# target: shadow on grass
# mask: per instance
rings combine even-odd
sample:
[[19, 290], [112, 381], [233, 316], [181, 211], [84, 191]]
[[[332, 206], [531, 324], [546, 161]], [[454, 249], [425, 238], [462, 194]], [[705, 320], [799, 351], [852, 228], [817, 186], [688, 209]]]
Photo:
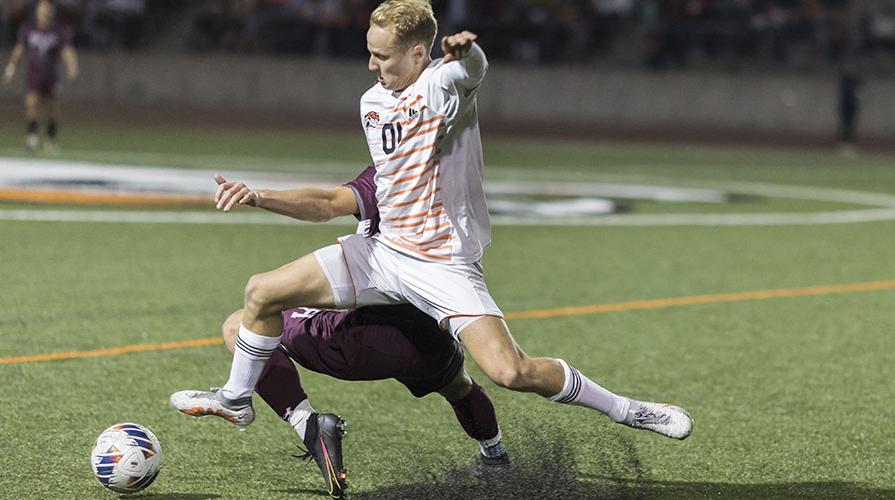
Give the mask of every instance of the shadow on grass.
[[295, 495], [298, 498], [331, 498], [329, 494], [324, 490], [322, 484], [319, 489], [299, 488], [293, 488], [272, 490], [273, 492], [291, 495]]
[[854, 483], [836, 481], [741, 484], [707, 482], [657, 481], [647, 477], [632, 442], [621, 435], [607, 436], [607, 441], [596, 447], [595, 467], [589, 465], [586, 473], [580, 472], [566, 439], [537, 434], [526, 436], [526, 446], [512, 455], [513, 463], [504, 471], [475, 475], [473, 466], [464, 466], [436, 475], [429, 481], [407, 484], [400, 484], [352, 493], [353, 500], [386, 499], [465, 499], [509, 499], [513, 500], [570, 498], [583, 499], [641, 499], [664, 498], [699, 499], [852, 498], [895, 498], [895, 490], [881, 490]]
[[128, 494], [119, 496], [120, 499], [137, 499], [142, 500], [146, 499], [171, 500], [209, 500], [222, 498], [221, 495], [208, 493], [146, 493], [142, 494]]
[[764, 499], [821, 498], [837, 499], [856, 498], [895, 498], [895, 490], [875, 490], [852, 483], [832, 481], [827, 482], [745, 484], [656, 481], [627, 482], [566, 480], [545, 475], [536, 475], [517, 470], [487, 484], [460, 484], [447, 482], [426, 484], [413, 484], [382, 488], [353, 495], [353, 499], [510, 499], [514, 500], [567, 498], [584, 499], [649, 499], [658, 498], [703, 499]]

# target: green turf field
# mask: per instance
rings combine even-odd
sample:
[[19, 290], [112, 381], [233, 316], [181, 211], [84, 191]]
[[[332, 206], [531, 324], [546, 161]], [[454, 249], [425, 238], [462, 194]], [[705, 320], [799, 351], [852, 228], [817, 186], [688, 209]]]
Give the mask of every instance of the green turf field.
[[[467, 366], [493, 397], [514, 468], [491, 485], [470, 481], [464, 471], [478, 448], [459, 428], [448, 405], [436, 395], [415, 401], [396, 381], [345, 383], [303, 371], [303, 381], [316, 410], [338, 412], [351, 423], [344, 447], [353, 498], [895, 498], [895, 442], [891, 428], [895, 350], [895, 289], [824, 294], [509, 321], [515, 337], [529, 354], [561, 357], [612, 390], [641, 399], [669, 400], [688, 409], [696, 421], [693, 437], [681, 443], [615, 425], [596, 413], [498, 389], [468, 360]], [[272, 268], [329, 243], [349, 229], [342, 225], [195, 225], [0, 221], [0, 358], [215, 337], [226, 314], [240, 306], [247, 276]], [[166, 461], [159, 479], [139, 498], [322, 498], [322, 481], [315, 465], [297, 462], [292, 430], [265, 407], [249, 431], [239, 433], [223, 422], [191, 419], [167, 407], [170, 392], [224, 383], [230, 357], [220, 345], [57, 361], [0, 363], [6, 394], [0, 415], [0, 498], [114, 498], [91, 476], [89, 448], [97, 434], [112, 423], [130, 420], [150, 427], [161, 439]], [[895, 220], [862, 223], [723, 226], [496, 226], [485, 264], [490, 291], [506, 312], [687, 296], [894, 280]], [[595, 180], [687, 186], [732, 186], [733, 182], [895, 195], [895, 158], [878, 154], [844, 160], [833, 153], [512, 140], [485, 136], [488, 179]], [[347, 179], [368, 161], [360, 134], [170, 129], [85, 125], [63, 129], [63, 159], [121, 164], [298, 172], [321, 178]], [[768, 195], [726, 205], [633, 202], [628, 208], [634, 214], [695, 213], [826, 213], [867, 208], [859, 202]], [[0, 126], [0, 156], [21, 156], [18, 124]], [[0, 203], [0, 209], [58, 209], [67, 207]]]

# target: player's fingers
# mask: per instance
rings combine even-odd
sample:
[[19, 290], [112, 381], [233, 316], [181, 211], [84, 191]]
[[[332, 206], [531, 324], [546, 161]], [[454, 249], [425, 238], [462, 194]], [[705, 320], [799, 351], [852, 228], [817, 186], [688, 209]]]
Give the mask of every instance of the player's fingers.
[[214, 201], [215, 199], [215, 203], [218, 203], [223, 195], [224, 191], [229, 188], [230, 184], [226, 183], [219, 184], [216, 191]]
[[249, 190], [239, 201], [238, 203], [244, 205], [253, 206], [257, 206], [257, 201], [256, 192]]
[[240, 191], [246, 186], [242, 183], [232, 183], [225, 192], [224, 198], [225, 196], [226, 201], [222, 199], [219, 205], [224, 206], [232, 201], [235, 202], [234, 197], [237, 201], [238, 199]]
[[444, 54], [443, 61], [445, 62], [449, 62], [454, 59], [452, 53], [451, 55], [451, 50], [449, 42], [449, 36], [442, 36], [441, 42], [442, 50]]
[[229, 212], [233, 207], [243, 196], [248, 189], [244, 187], [235, 193], [234, 194], [224, 208], [224, 212]]
[[223, 192], [225, 188], [223, 185], [219, 185], [214, 196], [214, 201], [216, 205], [220, 200]]
[[228, 191], [223, 191], [216, 201], [216, 208], [221, 209], [230, 201], [231, 195]]
[[241, 183], [226, 183], [218, 187], [222, 189], [221, 194], [217, 201], [217, 208], [222, 209], [235, 194], [240, 189]]

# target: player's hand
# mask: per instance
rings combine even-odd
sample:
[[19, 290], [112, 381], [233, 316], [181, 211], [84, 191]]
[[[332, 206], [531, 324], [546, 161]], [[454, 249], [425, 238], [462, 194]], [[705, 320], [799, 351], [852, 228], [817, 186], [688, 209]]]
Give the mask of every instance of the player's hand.
[[228, 212], [237, 204], [246, 205], [256, 207], [260, 205], [261, 196], [258, 192], [251, 189], [242, 182], [238, 182], [228, 181], [219, 174], [213, 178], [218, 185], [215, 197], [216, 208]]
[[459, 60], [466, 56], [470, 49], [473, 42], [477, 39], [477, 35], [468, 31], [463, 31], [453, 35], [443, 37], [441, 41], [442, 49], [444, 53], [444, 62], [449, 62], [455, 60]]
[[5, 85], [10, 83], [15, 73], [15, 66], [11, 64], [7, 64], [4, 73], [3, 78], [3, 82]]

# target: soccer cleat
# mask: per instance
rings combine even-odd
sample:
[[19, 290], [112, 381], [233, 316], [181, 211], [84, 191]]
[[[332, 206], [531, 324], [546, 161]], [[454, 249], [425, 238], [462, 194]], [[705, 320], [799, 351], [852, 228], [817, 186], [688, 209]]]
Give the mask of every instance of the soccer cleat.
[[623, 424], [633, 428], [650, 430], [670, 438], [682, 440], [687, 438], [692, 432], [693, 422], [688, 413], [681, 408], [672, 405], [631, 400], [631, 405]]
[[466, 468], [469, 475], [472, 479], [488, 481], [507, 472], [510, 468], [510, 461], [507, 453], [497, 457], [487, 457], [478, 453], [472, 464]]
[[342, 461], [342, 441], [347, 423], [337, 415], [330, 413], [314, 413], [309, 416], [303, 441], [307, 449], [304, 455], [297, 457], [304, 460], [313, 458], [322, 473], [327, 491], [332, 498], [344, 498], [348, 487], [346, 478], [347, 474]]
[[40, 137], [36, 134], [28, 134], [26, 137], [26, 150], [31, 153], [35, 152], [40, 144]]
[[485, 466], [489, 467], [493, 467], [500, 468], [508, 466], [510, 462], [508, 454], [504, 453], [498, 457], [488, 457], [481, 454], [478, 455], [478, 462]]
[[252, 405], [251, 397], [241, 398], [237, 400], [229, 400], [224, 397], [219, 388], [213, 388], [208, 391], [184, 390], [175, 393], [170, 396], [170, 404], [176, 409], [185, 414], [197, 417], [213, 415], [223, 418], [243, 429], [254, 421], [254, 411]]

